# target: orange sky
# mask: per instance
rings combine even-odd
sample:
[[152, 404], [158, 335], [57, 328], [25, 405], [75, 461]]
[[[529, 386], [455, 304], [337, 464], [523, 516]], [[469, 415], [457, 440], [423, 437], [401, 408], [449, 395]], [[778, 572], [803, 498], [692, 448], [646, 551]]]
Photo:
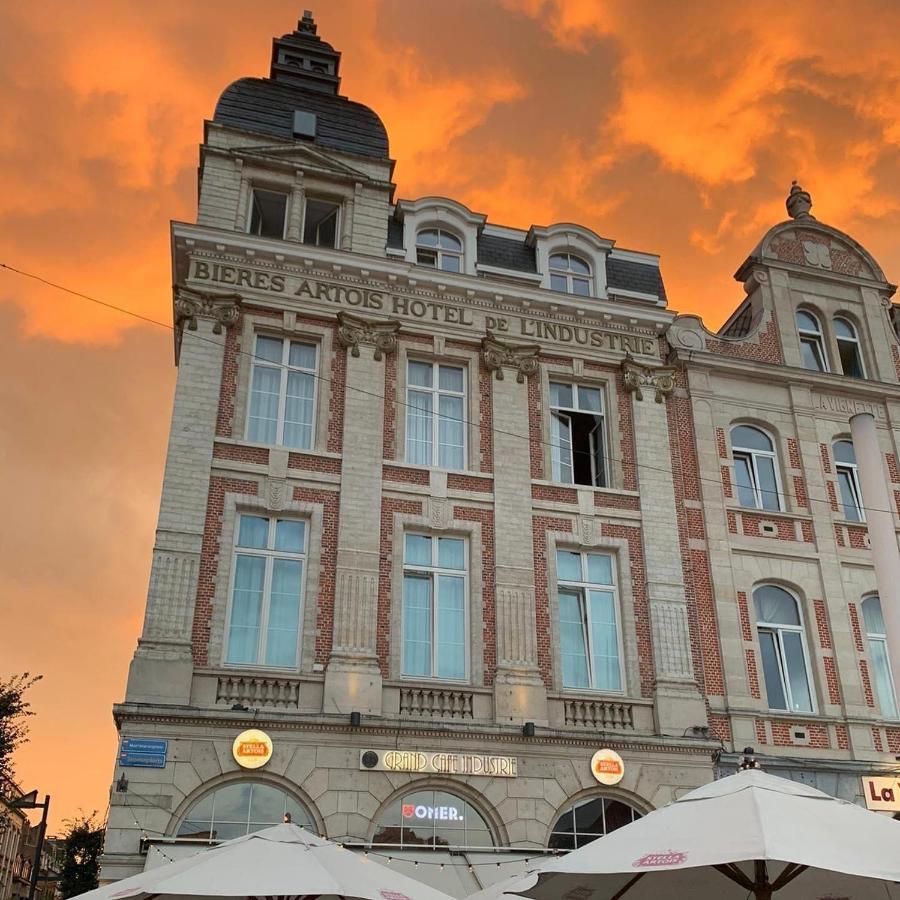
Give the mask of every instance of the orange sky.
[[[580, 221], [624, 247], [660, 252], [671, 305], [718, 326], [742, 295], [731, 275], [768, 226], [784, 217], [783, 199], [794, 177], [813, 193], [815, 215], [860, 239], [895, 280], [900, 276], [900, 67], [900, 5], [880, 2], [600, 2], [596, 0], [331, 0], [315, 9], [321, 35], [344, 52], [342, 92], [375, 108], [388, 127], [399, 197], [448, 194], [503, 225]], [[116, 745], [110, 705], [120, 699], [142, 616], [174, 379], [171, 334], [0, 270], [0, 329], [7, 342], [0, 358], [0, 469], [6, 514], [0, 517], [0, 675], [28, 669], [46, 676], [33, 692], [32, 742], [16, 759], [21, 783], [53, 794], [53, 827], [80, 808], [104, 810]], [[195, 214], [197, 146], [220, 91], [237, 76], [267, 74], [271, 37], [292, 29], [303, 4], [276, 0], [82, 0], [0, 4], [0, 260], [163, 321], [171, 320], [168, 219], [191, 219]]]

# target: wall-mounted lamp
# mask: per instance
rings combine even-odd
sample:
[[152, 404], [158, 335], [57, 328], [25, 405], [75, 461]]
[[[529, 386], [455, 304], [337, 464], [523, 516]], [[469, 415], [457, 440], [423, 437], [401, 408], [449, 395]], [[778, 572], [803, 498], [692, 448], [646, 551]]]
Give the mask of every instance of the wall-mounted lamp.
[[760, 769], [761, 767], [759, 762], [755, 757], [755, 748], [751, 747], [745, 747], [743, 751], [743, 755], [740, 763], [739, 770]]
[[522, 728], [522, 732], [523, 736], [531, 738], [535, 736], [535, 722], [525, 722]]
[[350, 714], [350, 725], [353, 727], [359, 727], [361, 724], [361, 716], [360, 712], [356, 711], [352, 711]]

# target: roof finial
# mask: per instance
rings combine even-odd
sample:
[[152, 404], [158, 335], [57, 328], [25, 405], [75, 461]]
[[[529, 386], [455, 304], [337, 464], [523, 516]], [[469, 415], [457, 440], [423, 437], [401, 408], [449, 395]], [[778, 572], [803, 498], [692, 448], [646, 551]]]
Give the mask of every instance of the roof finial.
[[798, 184], [797, 180], [793, 180], [789, 194], [786, 202], [786, 206], [789, 216], [794, 219], [799, 219], [814, 218], [810, 213], [812, 203], [810, 194], [806, 191]]
[[302, 18], [298, 22], [298, 26], [297, 30], [301, 33], [305, 33], [315, 35], [317, 31], [317, 27], [314, 20], [312, 10], [304, 10]]

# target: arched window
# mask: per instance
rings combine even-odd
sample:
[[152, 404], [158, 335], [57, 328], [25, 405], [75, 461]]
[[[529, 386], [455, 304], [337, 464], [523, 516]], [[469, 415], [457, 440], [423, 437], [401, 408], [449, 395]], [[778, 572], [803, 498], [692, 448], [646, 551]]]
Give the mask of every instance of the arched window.
[[591, 269], [588, 263], [579, 257], [568, 253], [559, 253], [549, 256], [550, 279], [551, 290], [583, 296], [591, 296]]
[[835, 462], [835, 470], [839, 486], [844, 517], [849, 521], [860, 522], [865, 520], [862, 498], [854, 449], [851, 440], [839, 440], [834, 442], [833, 447]]
[[783, 508], [777, 469], [777, 461], [772, 440], [760, 429], [746, 425], [738, 425], [731, 430], [731, 441], [739, 501], [743, 507], [778, 510]]
[[834, 317], [834, 330], [843, 374], [850, 377], [865, 378], [865, 373], [859, 339], [854, 325], [844, 317]]
[[642, 814], [638, 811], [620, 800], [602, 797], [593, 797], [576, 803], [564, 811], [553, 826], [548, 845], [551, 849], [566, 850], [574, 850], [592, 841], [640, 818]]
[[816, 371], [829, 371], [824, 347], [822, 330], [819, 322], [815, 316], [805, 310], [798, 310], [796, 314], [796, 321], [804, 366], [808, 369]]
[[460, 272], [462, 268], [462, 256], [463, 250], [462, 243], [457, 236], [443, 229], [426, 229], [418, 232], [416, 240], [416, 251], [418, 264], [432, 267], [452, 272]]
[[210, 842], [228, 840], [284, 822], [285, 813], [290, 813], [293, 823], [315, 832], [316, 825], [309, 811], [298, 801], [281, 789], [265, 783], [256, 781], [241, 781], [223, 785], [203, 795], [189, 807], [177, 831], [177, 837], [206, 840]]
[[813, 705], [807, 651], [801, 614], [797, 600], [785, 590], [773, 585], [763, 585], [754, 590], [753, 597], [762, 661], [765, 686], [769, 709], [799, 712], [813, 712]]
[[870, 658], [873, 666], [875, 688], [882, 714], [886, 718], [898, 719], [898, 705], [892, 675], [880, 598], [874, 595], [863, 599], [862, 609]]
[[403, 846], [446, 847], [494, 847], [494, 840], [490, 829], [484, 817], [469, 801], [447, 791], [436, 789], [425, 789], [411, 792], [395, 799], [384, 811], [376, 825], [372, 840], [373, 844], [387, 844]]

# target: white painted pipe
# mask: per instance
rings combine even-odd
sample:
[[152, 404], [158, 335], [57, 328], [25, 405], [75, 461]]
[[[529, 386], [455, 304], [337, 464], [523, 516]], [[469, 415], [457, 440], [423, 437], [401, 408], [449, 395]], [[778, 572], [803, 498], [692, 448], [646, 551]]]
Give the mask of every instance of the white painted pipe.
[[894, 523], [893, 500], [886, 475], [884, 458], [880, 449], [874, 416], [869, 413], [860, 413], [850, 417], [850, 425], [875, 572], [875, 576], [885, 625], [886, 637], [896, 695], [900, 690], [900, 555]]

